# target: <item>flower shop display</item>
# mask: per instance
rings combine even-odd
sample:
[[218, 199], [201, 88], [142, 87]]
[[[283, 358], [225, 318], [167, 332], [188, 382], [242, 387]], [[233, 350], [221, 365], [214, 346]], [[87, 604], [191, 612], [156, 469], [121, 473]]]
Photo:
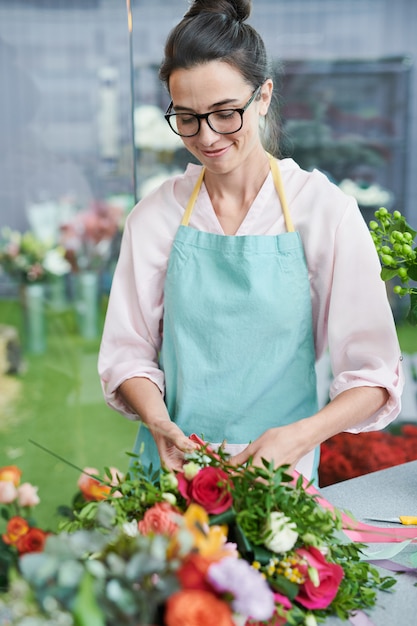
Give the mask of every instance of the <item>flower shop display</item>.
[[93, 339], [98, 336], [100, 277], [101, 273], [117, 253], [114, 247], [116, 236], [121, 230], [124, 213], [123, 205], [115, 201], [95, 201], [85, 210], [76, 211], [67, 221], [63, 221], [60, 226], [60, 243], [64, 247], [66, 256], [71, 265], [75, 280], [75, 305], [80, 333], [85, 339]]
[[365, 474], [412, 461], [417, 460], [417, 424], [403, 424], [394, 432], [388, 430], [368, 432], [356, 434], [346, 433], [340, 433], [322, 444], [321, 449], [321, 459], [319, 469], [319, 482], [321, 487], [325, 487], [335, 483], [357, 477]]
[[65, 252], [64, 247], [38, 239], [31, 231], [21, 233], [6, 227], [1, 230], [0, 247], [0, 268], [16, 282], [19, 287], [25, 330], [25, 346], [28, 351], [35, 354], [42, 354], [46, 348], [46, 333], [45, 304], [47, 297], [47, 287], [70, 271], [70, 265], [65, 258]]
[[70, 270], [70, 266], [65, 257], [65, 251], [63, 247], [54, 243], [49, 244], [39, 239], [30, 231], [22, 233], [5, 227], [1, 229], [0, 246], [0, 268], [20, 285], [28, 285], [36, 283], [44, 283], [53, 277], [67, 274]]
[[[115, 468], [107, 469], [103, 477], [95, 468], [85, 468], [78, 482], [78, 490], [71, 505], [58, 507], [62, 520], [59, 531], [29, 545], [19, 555], [20, 535], [28, 535], [24, 519], [14, 527], [9, 512], [6, 531], [2, 536], [4, 550], [13, 551], [14, 561], [10, 562], [7, 594], [0, 595], [0, 621], [7, 614], [8, 624], [18, 625], [23, 612], [35, 619], [35, 626], [66, 624], [70, 626], [160, 625], [167, 626], [251, 626], [316, 625], [332, 614], [347, 620], [352, 612], [370, 608], [375, 604], [378, 591], [389, 591], [396, 582], [391, 576], [382, 576], [374, 566], [362, 558], [363, 544], [350, 541], [344, 531], [347, 516], [329, 506], [324, 506], [316, 491], [299, 477], [290, 474], [287, 467], [276, 468], [265, 462], [263, 467], [230, 465], [227, 455], [204, 446], [188, 456], [181, 472], [145, 469], [137, 457], [133, 457], [130, 471], [124, 475]], [[1, 485], [0, 500], [5, 508], [15, 502], [20, 478], [19, 469], [0, 468]], [[13, 607], [20, 607], [19, 616]]]

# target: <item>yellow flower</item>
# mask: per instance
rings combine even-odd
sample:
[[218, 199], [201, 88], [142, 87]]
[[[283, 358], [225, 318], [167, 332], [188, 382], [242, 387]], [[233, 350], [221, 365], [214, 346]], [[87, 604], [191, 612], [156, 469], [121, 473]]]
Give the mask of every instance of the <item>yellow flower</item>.
[[223, 552], [223, 547], [227, 540], [227, 526], [209, 526], [209, 518], [207, 512], [200, 506], [192, 503], [184, 514], [185, 525], [192, 535], [194, 540], [194, 546], [202, 556], [213, 556], [218, 553]]

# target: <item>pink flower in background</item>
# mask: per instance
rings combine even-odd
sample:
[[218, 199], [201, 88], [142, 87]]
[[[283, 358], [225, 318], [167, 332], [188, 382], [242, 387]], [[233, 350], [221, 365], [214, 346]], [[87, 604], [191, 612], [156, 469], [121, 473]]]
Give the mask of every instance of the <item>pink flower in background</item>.
[[138, 528], [141, 534], [146, 535], [151, 533], [172, 536], [177, 531], [178, 526], [175, 520], [178, 513], [177, 509], [176, 509], [167, 502], [159, 502], [147, 510], [142, 520], [138, 524]]
[[25, 506], [30, 507], [35, 506], [40, 503], [40, 499], [37, 493], [38, 488], [27, 482], [20, 485], [17, 490], [17, 498], [19, 506]]
[[61, 227], [60, 243], [65, 248], [67, 258], [73, 266], [73, 270], [98, 269], [108, 258], [111, 251], [111, 242], [121, 227], [123, 218], [123, 208], [104, 201], [95, 201], [87, 210], [77, 212], [70, 221], [63, 223]]
[[16, 500], [17, 496], [17, 489], [13, 483], [9, 481], [0, 481], [0, 503], [5, 504], [9, 504]]

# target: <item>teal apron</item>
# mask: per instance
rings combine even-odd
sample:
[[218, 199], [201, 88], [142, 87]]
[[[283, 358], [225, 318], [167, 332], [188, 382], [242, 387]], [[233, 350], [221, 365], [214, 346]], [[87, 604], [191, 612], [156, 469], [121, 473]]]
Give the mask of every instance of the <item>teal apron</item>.
[[[277, 161], [271, 158], [271, 171], [284, 214], [287, 232], [273, 236], [256, 235], [228, 236], [199, 231], [187, 226], [204, 177], [204, 167], [195, 187], [172, 247], [165, 280], [163, 335], [160, 364], [165, 376], [166, 391], [165, 400], [170, 417], [188, 435], [194, 432], [215, 445], [226, 440], [231, 453], [237, 452], [270, 428], [292, 423], [316, 413], [318, 409], [316, 385], [315, 358], [309, 277], [300, 235], [294, 230], [285, 197]], [[160, 465], [157, 448], [148, 430], [142, 424], [135, 445], [136, 454], [141, 450], [144, 464]], [[316, 448], [296, 468], [308, 477], [317, 479], [319, 454]]]

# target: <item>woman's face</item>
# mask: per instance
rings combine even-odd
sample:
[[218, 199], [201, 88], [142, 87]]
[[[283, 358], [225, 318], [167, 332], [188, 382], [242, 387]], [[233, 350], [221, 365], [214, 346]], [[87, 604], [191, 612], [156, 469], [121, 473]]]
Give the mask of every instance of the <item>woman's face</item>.
[[[171, 75], [169, 83], [174, 113], [193, 113], [202, 114], [224, 109], [243, 108], [249, 100], [254, 90], [253, 86], [248, 84], [237, 69], [223, 61], [213, 61], [187, 69], [177, 69]], [[200, 130], [196, 136], [182, 138], [185, 146], [208, 170], [217, 173], [226, 173], [236, 168], [251, 155], [263, 150], [259, 134], [259, 117], [266, 115], [272, 95], [272, 81], [268, 80], [262, 85], [260, 93], [243, 113], [243, 127], [233, 134], [220, 134], [211, 129], [205, 120], [200, 120]]]

